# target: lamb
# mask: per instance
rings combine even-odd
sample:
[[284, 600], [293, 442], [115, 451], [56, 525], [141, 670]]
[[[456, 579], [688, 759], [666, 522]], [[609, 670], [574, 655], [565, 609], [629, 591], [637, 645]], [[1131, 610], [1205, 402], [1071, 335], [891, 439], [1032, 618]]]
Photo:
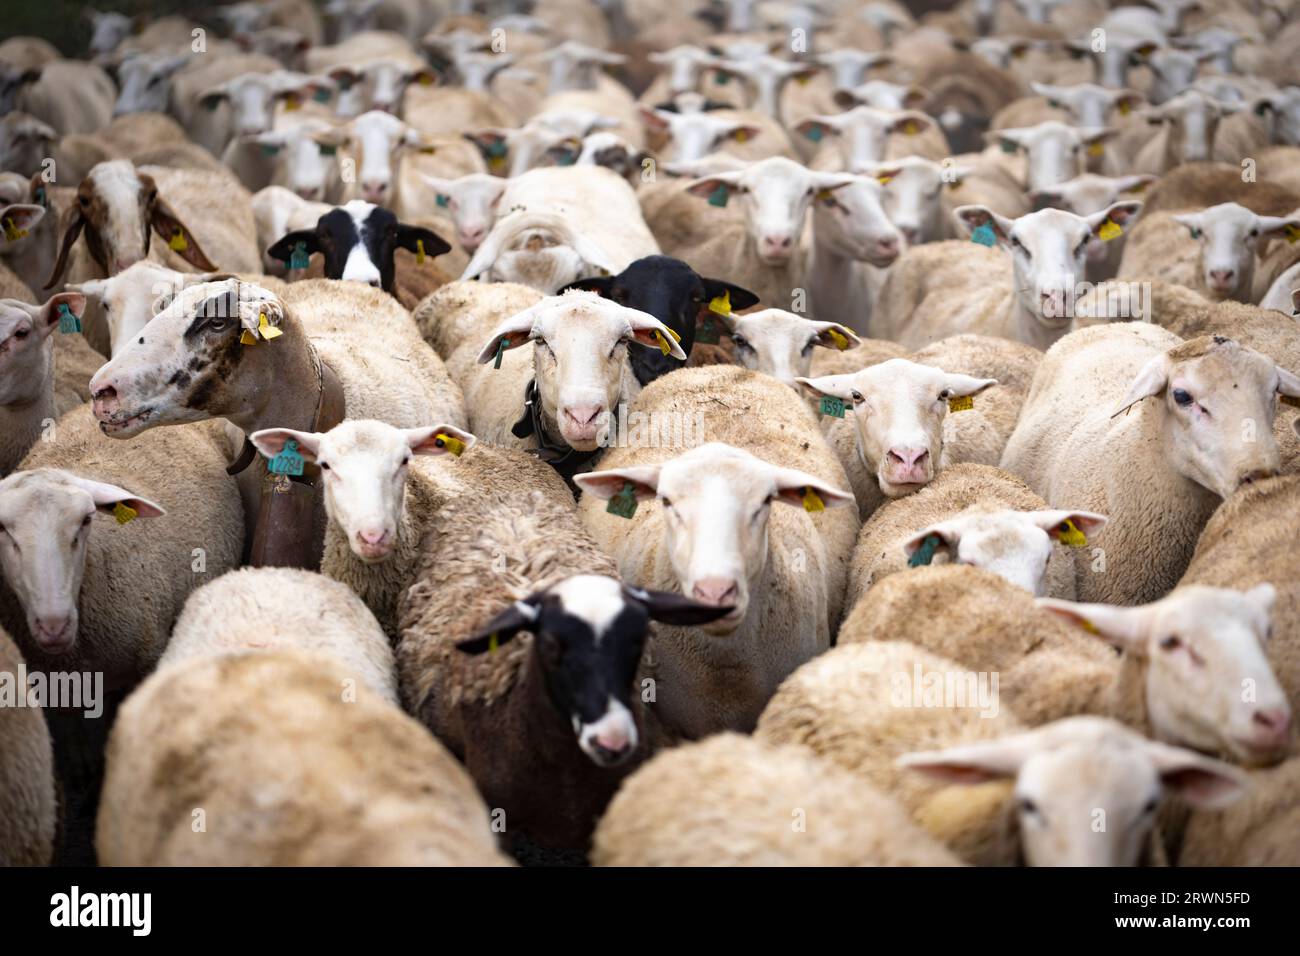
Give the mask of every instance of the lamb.
[[[423, 535], [437, 518], [438, 509], [468, 481], [445, 471], [424, 456], [461, 455], [475, 444], [475, 437], [448, 424], [402, 430], [374, 420], [349, 420], [322, 434], [277, 428], [255, 431], [249, 440], [270, 460], [292, 440], [306, 463], [327, 464], [329, 476], [324, 486], [324, 504], [329, 523], [325, 536], [322, 573], [346, 584], [365, 602], [389, 638], [397, 640], [397, 600], [415, 576]], [[498, 468], [550, 471], [522, 456], [490, 451], [474, 456], [475, 465], [485, 458]]]
[[[356, 674], [333, 660], [300, 649], [219, 654], [161, 670], [122, 707], [109, 743], [108, 766], [99, 812], [97, 846], [100, 859], [107, 865], [143, 866], [508, 865], [488, 825], [488, 811], [465, 771], [419, 724], [364, 686], [343, 690]], [[196, 806], [204, 811], [204, 828], [193, 827]], [[317, 588], [306, 588], [303, 597], [315, 596]]]
[[[756, 738], [768, 744], [800, 743], [899, 800], [915, 821], [960, 858], [979, 865], [1009, 865], [1021, 859], [1029, 865], [1134, 865], [1155, 851], [1150, 838], [1157, 806], [1167, 791], [1200, 805], [1220, 806], [1241, 793], [1244, 775], [1227, 765], [1183, 749], [1150, 741], [1106, 718], [1074, 717], [1029, 730], [990, 700], [987, 686], [957, 663], [896, 640], [840, 646], [804, 666], [784, 683], [760, 718]], [[1104, 808], [1108, 825], [1102, 835], [1091, 826], [1091, 808]], [[975, 790], [951, 790], [954, 783], [980, 785]]]
[[[848, 474], [863, 518], [870, 516], [885, 500], [912, 493], [950, 464], [965, 461], [992, 464], [998, 460], [1019, 416], [1038, 355], [1027, 347], [980, 336], [958, 336], [937, 343], [907, 359], [889, 359], [853, 373], [797, 380], [819, 403], [830, 424], [827, 437]], [[847, 415], [842, 422], [835, 413], [841, 402]]]
[[49, 731], [39, 707], [15, 706], [14, 695], [27, 691], [22, 677], [24, 661], [12, 639], [0, 627], [0, 680], [8, 685], [9, 703], [0, 709], [0, 770], [0, 866], [47, 866], [53, 862], [58, 810], [52, 745]]
[[471, 416], [470, 430], [486, 443], [533, 449], [568, 479], [599, 454], [615, 428], [622, 405], [630, 404], [641, 389], [629, 361], [630, 346], [659, 348], [680, 361], [686, 357], [668, 327], [652, 316], [584, 291], [572, 291], [560, 296], [547, 297], [497, 323], [487, 336], [460, 346], [448, 360], [448, 371], [461, 384]]
[[[384, 292], [360, 284], [310, 279], [287, 285], [280, 295], [234, 278], [184, 288], [147, 325], [138, 340], [108, 362], [90, 382], [94, 411], [108, 437], [129, 438], [155, 426], [223, 418], [246, 435], [270, 426], [316, 431], [324, 414], [321, 401], [336, 379], [342, 400], [338, 418], [374, 418], [406, 429], [441, 420], [459, 427], [465, 418], [462, 395], [437, 356], [424, 345], [408, 312]], [[240, 490], [251, 519], [256, 514], [266, 467], [249, 468], [253, 451], [247, 443], [241, 457]], [[313, 530], [306, 556], [319, 555], [325, 524], [323, 507], [315, 495]]]
[[1067, 522], [1086, 537], [1105, 524], [1105, 517], [1093, 513], [1051, 509], [1019, 479], [990, 465], [962, 462], [944, 469], [927, 485], [914, 494], [888, 501], [865, 522], [854, 552], [847, 597], [850, 607], [882, 579], [917, 565], [950, 563], [976, 566], [990, 571], [1033, 594], [1072, 599], [1075, 593], [1074, 564], [1052, 545], [1077, 542]]
[[1158, 213], [1140, 225], [1126, 247], [1119, 271], [1120, 278], [1149, 277], [1182, 284], [1214, 300], [1254, 301], [1255, 271], [1260, 242], [1275, 238], [1288, 238], [1300, 234], [1300, 216], [1261, 216], [1234, 202], [1227, 202], [1197, 211], [1180, 214]]
[[857, 181], [849, 174], [817, 172], [780, 157], [753, 163], [740, 171], [716, 173], [693, 182], [686, 190], [691, 195], [708, 201], [711, 207], [725, 207], [731, 199], [738, 199], [744, 213], [744, 222], [722, 218], [701, 244], [684, 247], [662, 232], [666, 254], [681, 258], [707, 273], [725, 275], [755, 293], [762, 302], [777, 307], [789, 306], [794, 290], [806, 287], [806, 257], [800, 243], [808, 210], [817, 198], [823, 198]]
[[[672, 736], [695, 739], [721, 729], [750, 730], [767, 699], [787, 673], [828, 646], [841, 614], [847, 561], [858, 526], [842, 469], [819, 434], [810, 413], [790, 389], [754, 372], [725, 365], [681, 370], [651, 383], [628, 412], [634, 430], [641, 416], [661, 433], [647, 448], [632, 430], [607, 452], [600, 470], [577, 476], [583, 521], [601, 546], [617, 559], [624, 578], [643, 586], [677, 590], [701, 601], [730, 609], [725, 618], [699, 629], [666, 629], [657, 636], [653, 675], [661, 687], [654, 713]], [[677, 436], [662, 431], [673, 419], [698, 422], [694, 448], [684, 425]], [[769, 502], [809, 509], [769, 508]], [[621, 514], [641, 510], [626, 525]], [[691, 449], [673, 455], [672, 445]]]
[[[211, 173], [158, 167], [136, 167], [128, 160], [117, 160], [97, 165], [77, 188], [77, 204], [67, 209], [61, 227], [64, 232], [57, 260], [44, 287], [51, 288], [64, 277], [72, 248], [82, 234], [97, 274], [74, 278], [102, 278], [114, 274], [147, 257], [175, 269], [187, 264], [201, 271], [213, 271], [218, 267], [206, 256], [209, 249], [225, 270], [259, 272], [260, 256], [254, 242], [256, 232], [248, 193], [227, 176], [216, 180]], [[161, 241], [151, 248], [150, 233], [157, 233]]]
[[[85, 406], [58, 419], [47, 441], [38, 442], [14, 473], [0, 483], [0, 521], [10, 533], [0, 553], [8, 599], [0, 603], [0, 624], [13, 634], [33, 667], [102, 672], [108, 691], [130, 687], [148, 673], [161, 654], [184, 598], [207, 577], [236, 565], [242, 544], [242, 513], [235, 485], [224, 472], [224, 436], [215, 428], [168, 430], [125, 445], [106, 441]], [[95, 530], [95, 512], [116, 517], [116, 528]]]
[[594, 838], [593, 862], [600, 866], [951, 866], [960, 862], [909, 819], [897, 804], [850, 773], [797, 747], [773, 747], [742, 735], [727, 733], [665, 752], [627, 779], [600, 822]]
[[[1085, 273], [1091, 239], [1114, 239], [1132, 227], [1143, 206], [1140, 202], [1124, 201], [1085, 217], [1047, 208], [1012, 220], [981, 206], [962, 206], [954, 213], [975, 241], [930, 243], [907, 251], [900, 259], [882, 286], [878, 307], [879, 322], [873, 333], [915, 348], [960, 332], [976, 332], [1020, 341], [1044, 350], [1066, 333], [1072, 318], [1077, 283]], [[994, 244], [1011, 254], [1011, 276], [1006, 276], [1006, 262], [982, 246]], [[989, 283], [990, 273], [1002, 276], [997, 283]], [[954, 309], [954, 299], [963, 304]]]
[[[190, 594], [175, 624], [174, 635], [157, 664], [156, 672], [188, 665], [196, 661], [247, 654], [272, 654], [285, 651], [309, 652], [318, 659], [328, 659], [351, 676], [349, 686], [363, 685], [371, 694], [395, 706], [399, 704], [396, 666], [389, 640], [363, 602], [349, 587], [303, 570], [283, 568], [242, 568], [218, 577]], [[304, 628], [303, 614], [309, 607], [316, 618]]]
[[74, 293], [60, 293], [39, 307], [14, 299], [0, 299], [0, 478], [14, 470], [28, 450], [49, 430], [59, 416], [89, 400], [88, 382], [103, 360], [74, 329], [85, 307], [85, 297]]
[[611, 561], [578, 525], [569, 496], [560, 488], [507, 489], [485, 472], [474, 491], [446, 505], [424, 543], [417, 580], [403, 598], [398, 658], [404, 704], [466, 763], [489, 804], [504, 809], [509, 832], [551, 850], [584, 850], [596, 820], [626, 772], [648, 752], [651, 743], [637, 692], [638, 671], [650, 619], [688, 625], [715, 620], [727, 609], [698, 604], [684, 597], [622, 586]]
[[[1053, 346], [1039, 366], [1019, 422], [1004, 452], [1001, 466], [1019, 476], [1051, 505], [1084, 508], [1106, 514], [1111, 521], [1076, 559], [1078, 595], [1083, 601], [1122, 604], [1149, 602], [1170, 591], [1187, 566], [1200, 531], [1216, 506], [1240, 487], [1278, 473], [1279, 451], [1272, 433], [1277, 396], [1300, 396], [1300, 379], [1265, 356], [1218, 334], [1187, 341], [1148, 323], [1125, 322], [1079, 329]], [[1092, 564], [1101, 561], [1105, 573], [1092, 573]], [[1086, 378], [1072, 370], [1089, 368]]]
[[634, 191], [620, 175], [604, 168], [555, 167], [532, 170], [511, 180], [499, 204], [502, 214], [475, 253], [460, 279], [486, 277], [492, 281], [520, 282], [550, 295], [574, 281], [602, 272], [616, 275], [637, 259], [659, 253], [659, 247], [645, 223]]

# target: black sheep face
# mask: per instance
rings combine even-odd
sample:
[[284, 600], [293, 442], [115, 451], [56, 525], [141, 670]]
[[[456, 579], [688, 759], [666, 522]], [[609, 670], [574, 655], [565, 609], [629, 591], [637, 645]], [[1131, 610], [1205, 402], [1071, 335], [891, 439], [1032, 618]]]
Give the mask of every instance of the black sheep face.
[[[665, 256], [648, 256], [634, 262], [617, 276], [586, 279], [570, 284], [566, 289], [580, 289], [595, 292], [621, 305], [648, 313], [669, 327], [680, 336], [679, 344], [688, 357], [695, 342], [697, 316], [708, 307], [710, 302], [726, 293], [732, 310], [746, 309], [758, 303], [758, 298], [750, 291], [722, 280], [702, 277], [683, 261]], [[631, 366], [639, 382], [644, 385], [670, 371], [683, 367], [684, 362], [650, 349], [636, 349], [630, 355]]]
[[268, 255], [285, 263], [289, 270], [307, 269], [311, 253], [321, 253], [324, 258], [324, 273], [327, 278], [363, 282], [392, 294], [395, 274], [394, 256], [397, 248], [436, 257], [450, 250], [449, 244], [429, 229], [400, 223], [394, 213], [389, 210], [361, 200], [354, 200], [321, 216], [315, 228], [288, 233], [268, 249]]

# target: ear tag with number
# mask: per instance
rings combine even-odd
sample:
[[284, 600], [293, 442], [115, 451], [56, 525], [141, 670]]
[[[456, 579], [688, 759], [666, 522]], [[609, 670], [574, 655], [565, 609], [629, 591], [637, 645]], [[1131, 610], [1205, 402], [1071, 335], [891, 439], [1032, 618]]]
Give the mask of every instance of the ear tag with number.
[[444, 448], [453, 455], [457, 457], [461, 456], [465, 449], [465, 443], [459, 439], [451, 435], [444, 433], [440, 433], [435, 436], [435, 447]]
[[721, 208], [726, 206], [729, 198], [729, 191], [726, 185], [718, 185], [708, 198], [708, 204]]
[[729, 296], [729, 290], [724, 290], [722, 294], [711, 299], [708, 306], [708, 310], [724, 317], [730, 315], [732, 311]]
[[125, 504], [126, 503], [120, 501], [115, 505], [113, 513], [116, 520], [121, 525], [128, 523], [138, 516], [138, 511]]
[[1085, 547], [1088, 542], [1085, 534], [1070, 519], [1066, 519], [1060, 527], [1058, 536], [1058, 540], [1069, 547], [1076, 548]]
[[308, 269], [310, 265], [310, 257], [306, 250], [305, 241], [297, 241], [291, 254], [288, 268], [296, 270]]
[[[655, 329], [653, 332], [655, 338], [658, 343], [661, 350], [664, 355], [669, 355], [673, 349], [667, 338], [661, 330]], [[679, 340], [679, 336], [671, 329], [667, 330], [675, 339]]]
[[69, 334], [83, 331], [80, 318], [72, 312], [67, 303], [59, 303], [57, 312], [59, 317], [59, 329], [61, 334]]
[[423, 240], [418, 238], [416, 243], [417, 247], [417, 264], [421, 265], [425, 262], [426, 256]]
[[990, 224], [986, 222], [973, 230], [971, 234], [971, 240], [976, 243], [988, 247], [994, 246], [996, 241], [994, 232]]
[[912, 554], [908, 562], [909, 567], [917, 567], [930, 565], [937, 549], [942, 542], [942, 538], [937, 534], [931, 534], [925, 538], [921, 544]]
[[638, 506], [636, 495], [636, 486], [630, 481], [624, 483], [622, 490], [610, 498], [606, 508], [606, 512], [627, 519], [633, 518]]
[[825, 507], [824, 503], [821, 498], [811, 486], [806, 486], [803, 491], [802, 502], [806, 511], [810, 513], [824, 511]]
[[6, 217], [3, 221], [5, 238], [7, 242], [12, 242], [28, 236], [28, 230], [18, 228], [12, 218]]
[[298, 443], [291, 439], [286, 441], [280, 452], [269, 460], [268, 469], [272, 474], [292, 476], [302, 476], [304, 469], [304, 459], [298, 452]]
[[824, 395], [820, 398], [819, 410], [822, 415], [838, 418], [844, 418], [846, 406], [845, 401], [837, 397]]
[[1104, 242], [1108, 242], [1122, 235], [1123, 231], [1121, 227], [1108, 217], [1102, 224], [1098, 233], [1099, 238]]
[[957, 412], [967, 410], [973, 408], [973, 397], [969, 396], [955, 396], [948, 399], [949, 412]]
[[168, 243], [169, 248], [176, 252], [184, 252], [190, 247], [187, 238], [183, 229], [177, 227], [173, 233]]

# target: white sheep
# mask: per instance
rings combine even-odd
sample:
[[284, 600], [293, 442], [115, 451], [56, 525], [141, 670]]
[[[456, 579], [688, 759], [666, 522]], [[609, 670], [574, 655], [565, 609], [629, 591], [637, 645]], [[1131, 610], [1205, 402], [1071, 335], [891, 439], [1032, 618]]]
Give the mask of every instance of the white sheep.
[[1052, 506], [1078, 507], [1106, 514], [1111, 521], [1076, 558], [1078, 593], [1082, 600], [1126, 604], [1154, 600], [1170, 590], [1187, 566], [1200, 531], [1218, 503], [1240, 487], [1276, 473], [1281, 461], [1272, 429], [1278, 396], [1300, 396], [1300, 380], [1265, 356], [1220, 335], [1185, 341], [1154, 325], [1130, 322], [1095, 326], [1072, 332], [1050, 349], [1038, 369], [1019, 421], [1000, 464], [1020, 477]]
[[19, 704], [17, 695], [27, 693], [23, 658], [12, 639], [0, 627], [0, 684], [7, 685], [7, 703], [0, 710], [0, 780], [0, 864], [7, 866], [46, 866], [53, 862], [58, 815], [58, 804], [51, 739], [41, 708]]
[[723, 733], [664, 752], [627, 780], [601, 819], [594, 838], [593, 863], [604, 866], [950, 866], [959, 862], [914, 822], [894, 802], [852, 774], [797, 747], [774, 747], [739, 734]]
[[734, 312], [716, 320], [732, 339], [738, 364], [773, 377], [797, 389], [797, 377], [807, 377], [811, 372], [814, 349], [823, 348], [842, 351], [856, 348], [862, 341], [851, 329], [835, 322], [814, 320], [779, 309], [764, 309], [743, 314]]
[[819, 433], [812, 416], [792, 390], [764, 376], [730, 366], [686, 368], [651, 382], [628, 412], [629, 428], [603, 458], [600, 469], [574, 478], [584, 493], [579, 506], [586, 526], [617, 562], [626, 581], [681, 593], [731, 610], [725, 618], [702, 628], [666, 628], [657, 638], [653, 673], [660, 686], [654, 712], [673, 735], [696, 738], [720, 729], [749, 729], [775, 687], [796, 666], [827, 647], [840, 616], [848, 556], [858, 525], [842, 470]]

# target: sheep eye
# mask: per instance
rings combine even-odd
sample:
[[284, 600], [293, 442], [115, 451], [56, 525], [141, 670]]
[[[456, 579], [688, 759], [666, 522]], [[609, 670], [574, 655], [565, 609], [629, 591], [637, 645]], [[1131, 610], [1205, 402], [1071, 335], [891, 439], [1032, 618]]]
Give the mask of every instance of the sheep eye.
[[1019, 803], [1019, 808], [1022, 813], [1033, 815], [1037, 815], [1039, 812], [1037, 805], [1033, 800], [1026, 798], [1022, 798]]
[[750, 349], [750, 344], [741, 336], [733, 334], [732, 338], [735, 345], [738, 349]]
[[861, 404], [864, 400], [864, 396], [860, 392], [856, 390], [852, 390], [851, 397], [855, 404]]
[[1158, 807], [1158, 801], [1156, 798], [1152, 798], [1143, 806], [1142, 813], [1146, 815], [1154, 814]]
[[30, 330], [24, 329], [14, 332], [14, 338], [19, 340], [23, 340], [27, 338], [30, 334]]
[[327, 471], [331, 470], [329, 464], [323, 461], [318, 463], [318, 465], [321, 471]]
[[666, 498], [661, 498], [662, 505], [667, 509], [672, 509], [673, 506], [671, 501]]
[[1176, 635], [1171, 635], [1161, 640], [1159, 647], [1163, 650], [1170, 651], [1176, 650], [1183, 645], [1181, 641]]
[[1257, 228], [1251, 230], [1249, 234], [1250, 238], [1255, 238], [1259, 236], [1259, 231]]
[[1184, 407], [1189, 406], [1192, 402], [1192, 398], [1189, 393], [1182, 389], [1175, 389], [1173, 392], [1173, 398], [1177, 405]]
[[85, 515], [82, 522], [82, 527], [86, 527], [90, 525], [92, 520], [93, 514], [94, 513]]

